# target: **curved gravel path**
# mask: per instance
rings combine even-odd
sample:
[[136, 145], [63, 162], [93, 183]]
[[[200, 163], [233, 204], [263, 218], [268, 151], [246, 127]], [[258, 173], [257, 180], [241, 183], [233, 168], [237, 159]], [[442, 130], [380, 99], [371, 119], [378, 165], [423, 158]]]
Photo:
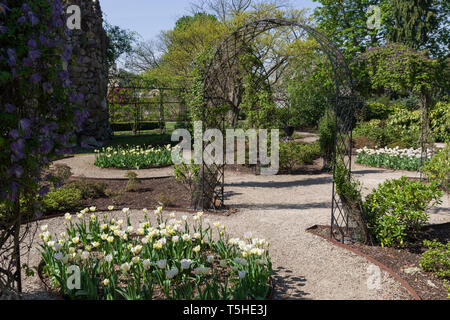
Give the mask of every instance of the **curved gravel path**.
[[[411, 299], [408, 292], [393, 278], [382, 270], [381, 287], [377, 290], [369, 289], [366, 282], [371, 274], [367, 271], [371, 265], [367, 260], [344, 249], [335, 246], [325, 240], [306, 232], [306, 229], [316, 224], [330, 224], [331, 176], [326, 174], [312, 175], [271, 176], [267, 177], [232, 173], [227, 173], [225, 187], [228, 205], [238, 208], [239, 212], [230, 216], [204, 215], [212, 222], [219, 221], [227, 225], [229, 231], [233, 237], [242, 237], [245, 232], [252, 231], [254, 236], [267, 239], [271, 244], [270, 252], [273, 260], [275, 292], [275, 299], [337, 299], [341, 300], [374, 299]], [[365, 193], [386, 179], [397, 178], [403, 175], [416, 176], [416, 173], [369, 168], [355, 165], [355, 174], [363, 184]], [[431, 223], [439, 223], [450, 222], [450, 198], [446, 196], [442, 205], [431, 212]], [[26, 297], [31, 299], [47, 297], [43, 292], [36, 276], [25, 281]], [[39, 223], [49, 225], [50, 230], [61, 232], [63, 228], [63, 218], [57, 218]], [[30, 255], [30, 265], [35, 265], [40, 261], [34, 248]], [[131, 214], [133, 224], [143, 219], [143, 213], [136, 211]], [[175, 215], [181, 216], [182, 212]]]

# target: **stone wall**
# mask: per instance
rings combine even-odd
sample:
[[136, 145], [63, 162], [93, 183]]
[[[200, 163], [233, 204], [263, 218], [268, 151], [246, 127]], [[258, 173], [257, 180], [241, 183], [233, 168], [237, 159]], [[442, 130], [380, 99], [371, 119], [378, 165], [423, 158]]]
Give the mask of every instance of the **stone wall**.
[[68, 42], [72, 48], [72, 52], [77, 63], [68, 69], [73, 88], [84, 95], [83, 107], [89, 112], [89, 116], [84, 124], [83, 129], [79, 136], [79, 143], [83, 141], [92, 146], [101, 146], [104, 141], [110, 139], [111, 134], [107, 101], [108, 75], [108, 70], [106, 58], [107, 42], [107, 38], [106, 33], [103, 28], [103, 20], [102, 13], [99, 1], [95, 0], [62, 0], [63, 7], [65, 13], [69, 5], [78, 5], [81, 10], [81, 30], [74, 29], [70, 31]]

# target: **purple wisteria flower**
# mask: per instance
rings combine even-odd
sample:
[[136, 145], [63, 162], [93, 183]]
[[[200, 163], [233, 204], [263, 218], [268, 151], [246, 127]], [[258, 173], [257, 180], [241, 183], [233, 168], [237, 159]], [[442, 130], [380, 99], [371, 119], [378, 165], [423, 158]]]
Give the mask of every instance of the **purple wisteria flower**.
[[27, 43], [28, 47], [32, 48], [36, 48], [37, 46], [37, 44], [35, 40], [34, 39], [30, 39]]
[[38, 74], [34, 73], [36, 74], [34, 74], [30, 77], [30, 81], [32, 84], [36, 84], [40, 82], [42, 79], [42, 77]]
[[39, 20], [34, 13], [30, 11], [31, 12], [28, 12], [29, 19], [31, 23], [32, 26], [34, 26], [38, 24], [39, 22]]
[[52, 93], [53, 89], [51, 84], [49, 82], [45, 82], [42, 84], [43, 90], [46, 93]]
[[24, 172], [24, 170], [21, 166], [17, 165], [14, 165], [9, 168], [7, 173], [9, 178], [10, 177], [15, 176], [17, 178], [21, 178]]
[[39, 196], [42, 197], [51, 191], [50, 190], [47, 186], [45, 186], [41, 188], [38, 192]]
[[21, 160], [25, 158], [25, 142], [23, 139], [19, 139], [11, 144], [11, 149], [13, 153], [12, 160], [14, 162], [20, 161]]
[[53, 148], [54, 146], [53, 142], [50, 140], [44, 140], [40, 147], [39, 151], [43, 154], [49, 154]]
[[24, 16], [20, 16], [22, 17], [18, 18], [16, 22], [18, 23], [16, 24], [22, 25], [26, 23], [26, 17]]
[[30, 50], [29, 53], [29, 58], [33, 61], [40, 58], [41, 56], [41, 51], [38, 49], [33, 49], [35, 50]]
[[13, 139], [18, 139], [20, 135], [19, 134], [19, 133], [17, 129], [12, 129], [11, 131], [10, 129], [9, 136]]
[[22, 133], [26, 133], [30, 132], [32, 123], [31, 120], [24, 118], [19, 121], [19, 127], [22, 132]]
[[9, 113], [13, 113], [16, 109], [16, 107], [12, 104], [6, 104], [5, 107], [5, 112]]

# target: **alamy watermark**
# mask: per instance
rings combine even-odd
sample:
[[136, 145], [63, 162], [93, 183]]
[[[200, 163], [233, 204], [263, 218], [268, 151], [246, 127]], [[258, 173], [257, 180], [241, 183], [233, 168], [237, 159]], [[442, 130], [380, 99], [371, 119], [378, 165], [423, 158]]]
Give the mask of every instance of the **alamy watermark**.
[[[246, 164], [246, 140], [248, 139], [249, 154], [247, 164], [256, 165], [261, 165], [261, 175], [276, 175], [279, 170], [279, 130], [272, 128], [269, 138], [268, 129], [250, 129], [246, 131], [239, 129], [226, 129], [225, 143], [223, 133], [218, 129], [209, 129], [203, 132], [203, 125], [201, 121], [194, 122], [194, 140], [193, 159], [195, 164], [200, 164], [204, 163], [208, 165], [217, 164], [215, 165], [236, 164]], [[172, 160], [174, 164], [181, 164], [184, 160], [182, 156], [186, 150], [192, 154], [192, 137], [190, 132], [185, 129], [177, 129], [172, 134], [172, 141], [177, 142], [182, 138], [182, 140], [172, 152]], [[268, 145], [270, 143], [270, 153]], [[225, 149], [226, 157], [224, 154]]]
[[81, 30], [81, 10], [79, 6], [77, 5], [71, 5], [67, 8], [66, 12], [68, 16], [66, 24], [68, 29], [73, 30]]
[[370, 290], [380, 290], [381, 288], [381, 269], [377, 266], [372, 264], [367, 268], [367, 273], [369, 276], [367, 280], [367, 288]]
[[369, 30], [379, 30], [381, 27], [381, 10], [379, 6], [377, 5], [370, 5], [366, 13], [371, 16], [367, 19], [367, 26]]

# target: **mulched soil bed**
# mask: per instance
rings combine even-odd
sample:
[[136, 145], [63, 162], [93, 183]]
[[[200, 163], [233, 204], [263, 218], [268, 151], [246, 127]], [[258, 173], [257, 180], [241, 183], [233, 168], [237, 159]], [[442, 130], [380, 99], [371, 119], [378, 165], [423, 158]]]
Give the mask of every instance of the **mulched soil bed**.
[[[422, 230], [405, 248], [384, 248], [380, 246], [369, 246], [357, 243], [346, 243], [346, 245], [359, 251], [374, 259], [392, 270], [407, 282], [417, 293], [422, 300], [447, 300], [447, 293], [443, 286], [443, 281], [435, 276], [431, 273], [424, 272], [419, 265], [420, 255], [428, 249], [423, 246], [423, 240], [437, 240], [443, 243], [450, 241], [450, 223], [426, 226]], [[319, 235], [329, 237], [330, 233], [330, 226], [316, 226], [318, 227], [310, 230], [310, 231]]]
[[126, 207], [132, 209], [139, 209], [146, 208], [150, 209], [155, 208], [161, 205], [161, 198], [166, 198], [165, 200], [170, 202], [170, 206], [166, 204], [167, 207], [182, 208], [188, 208], [190, 204], [190, 198], [186, 189], [172, 177], [168, 178], [148, 179], [140, 179], [141, 183], [138, 184], [138, 190], [134, 192], [126, 191], [128, 181], [124, 180], [94, 179], [96, 180], [72, 178], [69, 180], [77, 180], [99, 182], [106, 183], [108, 188], [116, 194], [111, 197], [103, 197], [95, 199], [89, 199], [85, 201], [85, 206], [95, 206], [99, 210], [106, 210], [109, 206], [113, 205], [117, 208]]

